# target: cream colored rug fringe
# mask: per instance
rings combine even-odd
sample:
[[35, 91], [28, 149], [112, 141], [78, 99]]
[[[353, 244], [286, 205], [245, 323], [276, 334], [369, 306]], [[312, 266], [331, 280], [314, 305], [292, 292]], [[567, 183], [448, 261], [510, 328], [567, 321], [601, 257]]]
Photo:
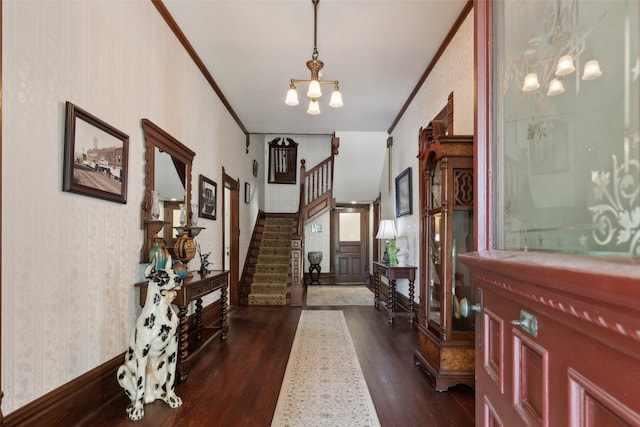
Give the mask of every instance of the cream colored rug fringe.
[[369, 305], [373, 306], [374, 302], [374, 293], [364, 285], [350, 286], [346, 286], [332, 285], [328, 286], [320, 285], [309, 285], [307, 288], [307, 297], [306, 302], [307, 306], [333, 306], [356, 305]]
[[380, 425], [367, 385], [364, 378], [350, 334], [342, 310], [303, 310], [301, 314], [271, 427], [318, 426], [371, 427]]

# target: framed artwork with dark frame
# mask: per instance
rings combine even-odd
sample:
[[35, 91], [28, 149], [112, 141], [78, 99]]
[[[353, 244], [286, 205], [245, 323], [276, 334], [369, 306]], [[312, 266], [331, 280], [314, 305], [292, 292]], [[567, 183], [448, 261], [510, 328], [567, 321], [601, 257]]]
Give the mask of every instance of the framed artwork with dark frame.
[[127, 200], [127, 173], [129, 136], [104, 122], [98, 118], [67, 101], [66, 109], [64, 148], [63, 191], [71, 192], [125, 204]]
[[252, 172], [254, 177], [257, 177], [258, 175], [258, 170], [259, 166], [258, 161], [254, 159], [253, 161], [252, 168]]
[[411, 167], [408, 167], [395, 178], [396, 204], [396, 217], [399, 217], [412, 214], [412, 178]]
[[213, 181], [203, 175], [199, 175], [199, 209], [198, 216], [204, 218], [216, 220], [217, 196], [217, 184]]
[[244, 202], [247, 204], [249, 204], [251, 195], [250, 184], [249, 182], [245, 182], [244, 191]]

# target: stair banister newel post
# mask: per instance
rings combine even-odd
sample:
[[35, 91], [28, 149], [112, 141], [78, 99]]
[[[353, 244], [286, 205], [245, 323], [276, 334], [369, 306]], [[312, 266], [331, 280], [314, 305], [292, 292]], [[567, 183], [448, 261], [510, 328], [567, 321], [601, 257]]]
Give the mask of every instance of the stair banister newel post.
[[300, 186], [299, 205], [296, 228], [296, 232], [292, 235], [291, 242], [291, 302], [291, 306], [302, 306], [304, 263], [303, 265], [304, 242], [304, 228], [306, 201], [305, 197], [306, 193], [305, 188], [305, 160], [302, 158], [300, 170]]

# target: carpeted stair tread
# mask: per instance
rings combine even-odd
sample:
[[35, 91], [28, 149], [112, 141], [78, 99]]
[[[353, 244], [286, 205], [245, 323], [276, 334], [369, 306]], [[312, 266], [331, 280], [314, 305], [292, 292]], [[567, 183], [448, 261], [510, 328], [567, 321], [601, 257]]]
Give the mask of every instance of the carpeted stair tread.
[[265, 246], [265, 245], [270, 248], [281, 248], [283, 247], [289, 249], [290, 247], [290, 242], [289, 238], [285, 239], [269, 239], [263, 238], [262, 240], [261, 247]]
[[290, 255], [288, 250], [286, 254], [279, 255], [265, 254], [259, 254], [257, 258], [258, 263], [263, 264], [289, 264], [290, 260]]
[[273, 293], [279, 294], [286, 291], [287, 285], [282, 283], [265, 283], [255, 284], [255, 283], [251, 285], [251, 294], [275, 294]]
[[250, 294], [248, 299], [249, 305], [286, 305], [286, 295], [262, 295]]
[[290, 256], [291, 249], [288, 247], [263, 247], [265, 246], [261, 247], [259, 251], [259, 255], [279, 255], [291, 257]]
[[256, 266], [255, 273], [279, 274], [289, 275], [289, 267], [288, 263], [286, 264], [271, 264], [257, 263]]

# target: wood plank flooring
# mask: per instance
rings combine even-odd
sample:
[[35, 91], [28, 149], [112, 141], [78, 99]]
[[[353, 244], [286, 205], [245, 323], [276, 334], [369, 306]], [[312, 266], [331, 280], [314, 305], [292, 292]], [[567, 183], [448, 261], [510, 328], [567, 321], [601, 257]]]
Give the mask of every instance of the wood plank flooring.
[[[232, 306], [229, 312], [229, 339], [225, 342], [214, 342], [199, 354], [190, 369], [188, 381], [177, 387], [177, 394], [183, 399], [183, 407], [172, 409], [162, 402], [157, 401], [145, 406], [145, 417], [136, 423], [128, 420], [125, 411], [127, 400], [125, 396], [113, 400], [105, 408], [85, 421], [83, 425], [95, 427], [140, 426], [242, 426], [269, 427], [273, 416], [301, 309], [288, 307]], [[465, 427], [474, 425], [474, 392], [463, 386], [441, 393], [435, 392], [427, 377], [413, 362], [413, 352], [417, 345], [417, 331], [405, 317], [397, 316], [393, 326], [388, 325], [386, 312], [372, 306], [308, 307], [304, 309], [343, 309], [361, 366], [382, 426], [423, 427], [455, 426]]]

